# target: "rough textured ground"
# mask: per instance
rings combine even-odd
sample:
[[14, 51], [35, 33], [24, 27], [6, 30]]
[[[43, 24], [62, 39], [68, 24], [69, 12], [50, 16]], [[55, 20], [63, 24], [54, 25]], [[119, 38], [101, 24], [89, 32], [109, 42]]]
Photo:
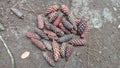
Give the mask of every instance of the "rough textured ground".
[[[20, 19], [13, 14], [11, 13], [10, 8], [11, 7], [18, 1], [16, 0], [0, 0], [0, 8], [4, 8], [2, 9], [4, 10], [0, 9], [0, 20], [1, 18], [6, 29], [5, 30], [5, 31], [0, 32], [0, 33], [3, 37], [6, 43], [10, 49], [14, 56], [16, 65], [16, 68], [51, 68], [44, 59], [42, 55], [40, 50], [33, 45], [30, 40], [28, 40], [25, 36], [26, 32], [31, 31], [37, 26], [35, 24], [36, 20], [36, 16], [31, 10], [28, 6], [28, 5], [32, 7], [37, 13], [37, 14], [41, 14], [48, 6], [55, 4], [65, 4], [70, 7], [71, 10], [75, 17], [79, 18], [84, 16], [88, 18], [89, 20], [89, 25], [90, 23], [92, 29], [86, 39], [89, 43], [89, 49], [85, 47], [75, 47], [74, 51], [69, 61], [70, 62], [66, 64], [64, 59], [61, 59], [58, 63], [57, 61], [56, 66], [55, 68], [101, 68], [120, 68], [120, 28], [118, 28], [118, 25], [120, 25], [120, 0], [71, 0], [73, 1], [65, 0], [21, 0], [17, 6], [15, 7], [18, 8], [24, 15], [24, 20]], [[9, 56], [6, 51], [1, 41], [0, 42], [0, 68], [11, 68], [11, 62]], [[23, 60], [20, 58], [21, 54], [25, 51], [29, 51], [31, 52], [29, 57]]]

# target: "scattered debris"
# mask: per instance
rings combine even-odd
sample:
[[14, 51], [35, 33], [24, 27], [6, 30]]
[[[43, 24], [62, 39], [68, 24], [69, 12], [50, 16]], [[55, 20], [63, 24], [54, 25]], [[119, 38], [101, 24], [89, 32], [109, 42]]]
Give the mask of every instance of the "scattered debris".
[[29, 57], [30, 53], [29, 51], [25, 51], [23, 54], [22, 52], [21, 59], [25, 59], [25, 58]]
[[20, 18], [23, 19], [23, 17], [24, 17], [22, 12], [19, 10], [15, 8], [10, 8], [13, 13]]

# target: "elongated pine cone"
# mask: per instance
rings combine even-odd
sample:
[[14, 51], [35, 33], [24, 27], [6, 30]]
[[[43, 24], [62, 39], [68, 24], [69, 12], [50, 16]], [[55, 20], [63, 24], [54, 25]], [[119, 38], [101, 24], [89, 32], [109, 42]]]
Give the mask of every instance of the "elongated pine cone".
[[61, 47], [60, 48], [60, 53], [63, 58], [65, 57], [65, 52], [67, 45], [66, 43], [62, 43]]
[[81, 35], [84, 31], [87, 25], [87, 21], [82, 20], [79, 24], [78, 27], [78, 33], [81, 37]]
[[54, 61], [51, 53], [45, 52], [44, 51], [42, 52], [43, 56], [48, 63], [52, 66], [54, 67], [55, 66], [55, 62]]
[[76, 24], [77, 26], [81, 21], [81, 19], [76, 19], [74, 20]]
[[57, 39], [58, 42], [66, 42], [72, 39], [73, 38], [73, 34], [67, 34], [69, 35], [64, 35], [64, 36]]
[[44, 33], [50, 36], [56, 37], [57, 35], [53, 32], [49, 30], [44, 29]]
[[64, 34], [64, 32], [62, 30], [55, 26], [51, 24], [50, 26], [50, 30], [52, 30], [54, 32], [59, 36], [63, 36]]
[[43, 29], [44, 27], [44, 20], [42, 16], [40, 15], [39, 14], [37, 18], [38, 26], [39, 29]]
[[73, 29], [71, 29], [71, 33], [76, 34], [77, 34], [77, 31]]
[[68, 19], [73, 26], [74, 29], [77, 30], [77, 26], [72, 15], [70, 13], [68, 16]]
[[61, 20], [63, 16], [63, 14], [61, 12], [58, 17], [56, 19], [53, 24], [56, 26], [58, 26], [61, 21]]
[[68, 60], [71, 55], [73, 51], [73, 45], [67, 45], [65, 52], [66, 61], [68, 61]]
[[71, 23], [69, 23], [63, 16], [62, 21], [62, 22], [65, 27], [66, 28], [70, 30], [74, 28], [73, 27]]
[[83, 36], [83, 38], [87, 36], [88, 32], [90, 31], [90, 27], [88, 26], [87, 25], [84, 31], [81, 36], [82, 38]]
[[40, 37], [46, 40], [49, 40], [48, 36], [41, 30], [36, 28], [35, 31]]
[[59, 60], [60, 56], [60, 48], [58, 43], [54, 40], [53, 40], [52, 44], [53, 50], [53, 55], [54, 53], [53, 57], [54, 55], [54, 60], [57, 61]]
[[36, 33], [28, 32], [26, 33], [26, 37], [30, 38], [41, 39]]
[[54, 6], [50, 6], [45, 12], [45, 14], [48, 14], [58, 10], [60, 7], [57, 5], [52, 5]]
[[61, 23], [59, 23], [59, 28], [64, 32], [67, 34], [70, 34], [71, 32], [65, 28], [63, 24]]
[[45, 50], [46, 47], [41, 41], [37, 39], [31, 38], [32, 42], [38, 47], [42, 50]]
[[47, 40], [45, 40], [43, 39], [42, 41], [48, 50], [52, 51], [52, 47], [51, 43]]
[[68, 15], [70, 12], [69, 8], [65, 5], [61, 5], [61, 9], [64, 14]]
[[73, 39], [69, 41], [70, 44], [78, 46], [85, 45], [87, 44], [87, 41], [83, 39]]
[[48, 20], [48, 19], [45, 18], [44, 20], [45, 20], [44, 24], [47, 29], [50, 29], [50, 25], [51, 25]]
[[53, 22], [58, 16], [59, 15], [58, 12], [53, 12], [52, 14], [51, 12], [48, 16], [49, 20], [49, 22]]

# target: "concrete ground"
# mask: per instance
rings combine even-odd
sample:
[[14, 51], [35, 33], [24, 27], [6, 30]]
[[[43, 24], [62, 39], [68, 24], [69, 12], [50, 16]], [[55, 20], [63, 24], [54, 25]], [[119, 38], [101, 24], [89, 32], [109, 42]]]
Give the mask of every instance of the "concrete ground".
[[[89, 47], [76, 47], [75, 46], [74, 51], [67, 65], [64, 59], [62, 59], [58, 62], [56, 62], [56, 67], [54, 68], [120, 68], [120, 28], [118, 28], [118, 25], [120, 25], [120, 0], [20, 0], [20, 1], [16, 7], [18, 9], [24, 14], [24, 19], [20, 19], [13, 14], [11, 13], [10, 8], [19, 0], [0, 0], [0, 8], [4, 8], [2, 9], [4, 10], [0, 9], [0, 19], [2, 19], [5, 27], [5, 30], [1, 32], [0, 33], [13, 54], [14, 55], [16, 68], [52, 68], [52, 67], [48, 65], [46, 61], [44, 59], [40, 50], [33, 45], [30, 40], [28, 40], [25, 36], [26, 32], [31, 31], [37, 26], [35, 24], [36, 20], [36, 16], [31, 10], [29, 7], [30, 6], [35, 10], [37, 14], [39, 14], [43, 13], [46, 8], [51, 5], [56, 4], [64, 4], [68, 6], [71, 10], [71, 11], [76, 18], [87, 17], [89, 21], [90, 27], [91, 25], [91, 30], [86, 39], [89, 43]], [[11, 68], [11, 62], [9, 56], [6, 51], [6, 50], [1, 41], [0, 42], [0, 68]], [[20, 58], [21, 54], [26, 51], [30, 51], [30, 56], [25, 59], [24, 60]]]

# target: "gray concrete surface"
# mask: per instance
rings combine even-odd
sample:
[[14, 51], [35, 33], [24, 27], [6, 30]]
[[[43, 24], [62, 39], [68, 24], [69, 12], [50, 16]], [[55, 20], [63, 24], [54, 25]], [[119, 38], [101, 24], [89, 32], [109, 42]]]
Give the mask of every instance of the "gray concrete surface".
[[[11, 13], [10, 8], [13, 5], [18, 1], [16, 0], [0, 0], [0, 8], [3, 8], [3, 12], [1, 9], [0, 12], [0, 17], [1, 19], [6, 18], [6, 14], [8, 17], [7, 19], [3, 21], [3, 23], [6, 29], [5, 30], [5, 31], [0, 32], [0, 35], [2, 35], [7, 44], [14, 56], [16, 65], [16, 68], [51, 68], [44, 59], [42, 55], [40, 50], [33, 45], [30, 41], [30, 40], [25, 37], [26, 32], [31, 31], [37, 26], [35, 24], [36, 20], [36, 16], [27, 5], [27, 4], [31, 6], [38, 14], [40, 14], [49, 6], [55, 4], [65, 4], [70, 7], [71, 11], [75, 17], [79, 18], [84, 17], [84, 16], [88, 18], [90, 26], [91, 26], [91, 30], [86, 39], [89, 43], [89, 47], [90, 49], [85, 48], [87, 47], [76, 47], [75, 46], [74, 51], [69, 61], [70, 62], [66, 64], [65, 60], [63, 59], [62, 59], [58, 62], [56, 62], [56, 67], [54, 68], [120, 68], [120, 28], [118, 28], [118, 25], [120, 25], [120, 0], [21, 0], [17, 6], [15, 7], [18, 8], [24, 15], [24, 19], [22, 20], [18, 18], [13, 14]], [[0, 42], [0, 68], [11, 68], [11, 62], [9, 57], [1, 41]], [[20, 58], [21, 54], [25, 51], [29, 51], [31, 52], [29, 57], [23, 60]]]

